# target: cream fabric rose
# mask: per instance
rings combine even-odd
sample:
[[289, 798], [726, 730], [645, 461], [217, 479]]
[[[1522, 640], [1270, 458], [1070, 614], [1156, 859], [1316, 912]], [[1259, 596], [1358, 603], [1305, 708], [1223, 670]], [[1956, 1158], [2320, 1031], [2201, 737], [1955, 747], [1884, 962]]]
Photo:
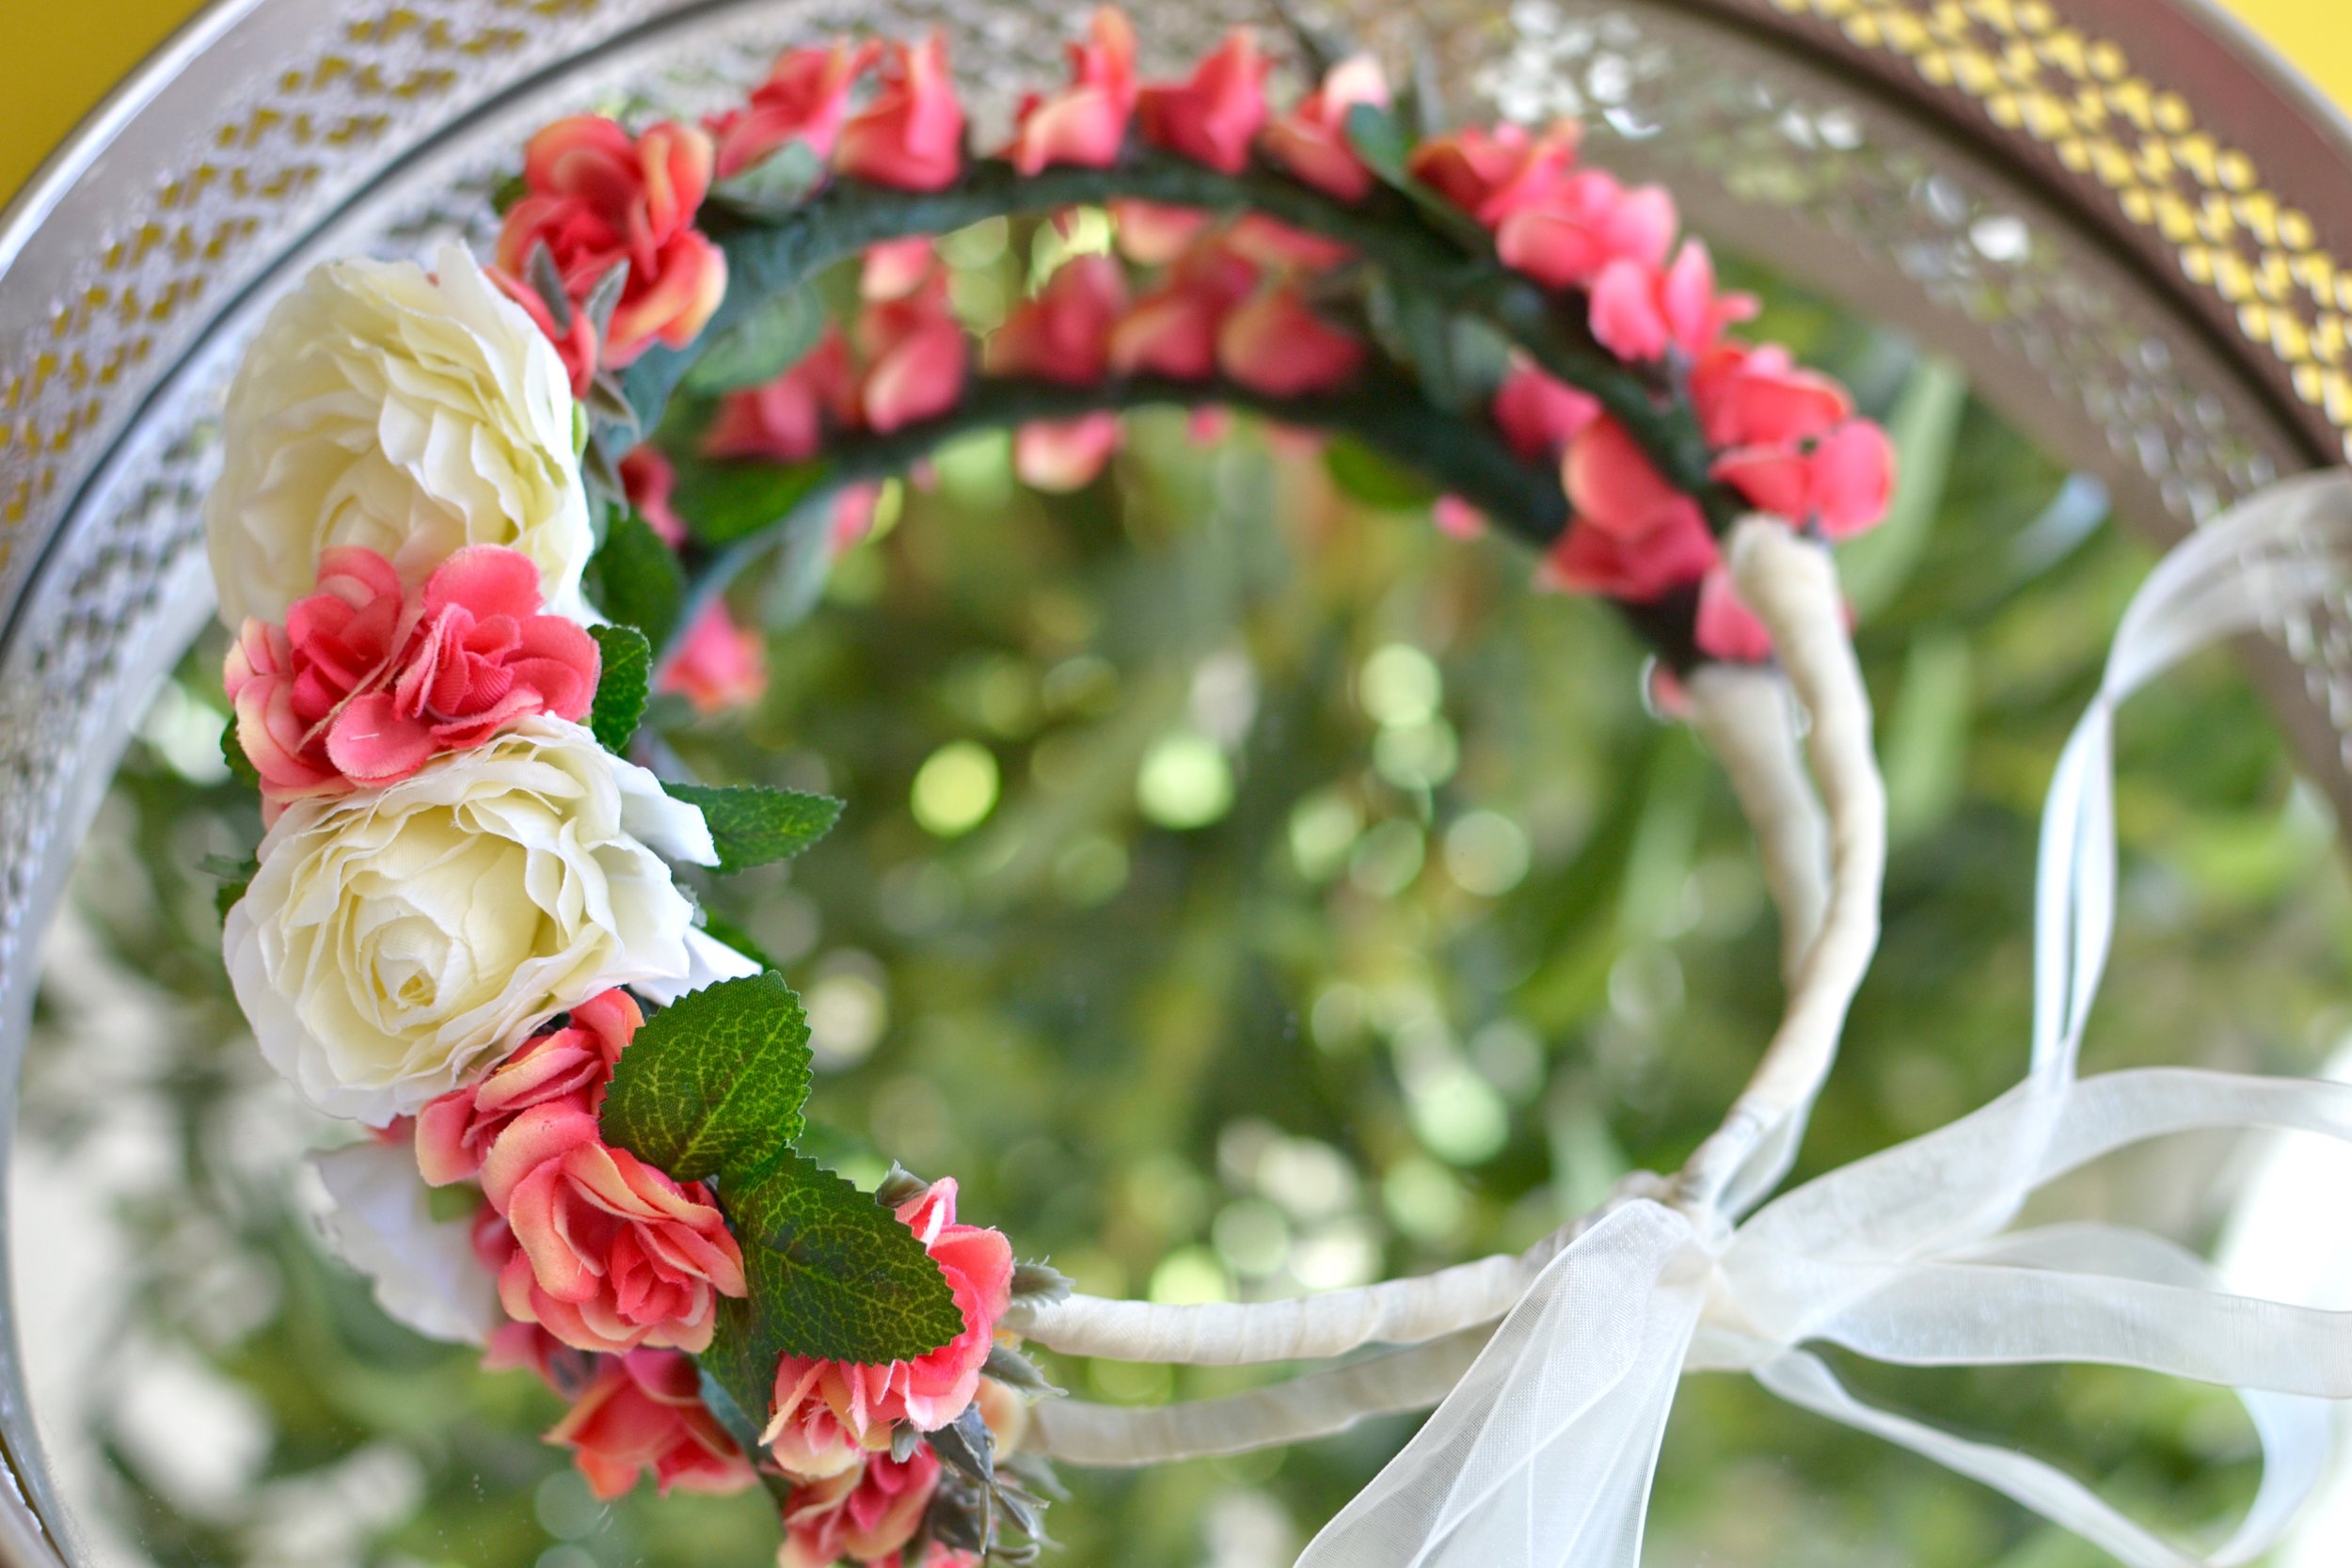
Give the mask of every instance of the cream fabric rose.
[[329, 1201], [318, 1223], [332, 1250], [371, 1281], [377, 1302], [390, 1318], [432, 1338], [482, 1345], [505, 1319], [498, 1302], [495, 1280], [473, 1252], [470, 1218], [434, 1219], [431, 1197], [407, 1143], [390, 1144], [371, 1140], [309, 1157]]
[[294, 802], [262, 841], [260, 870], [228, 919], [224, 944], [232, 985], [267, 1060], [319, 1111], [381, 1125], [469, 1081], [538, 1023], [600, 990], [637, 982], [666, 990], [707, 961], [689, 941], [693, 912], [660, 855], [711, 864], [715, 847], [699, 810], [665, 796], [654, 775], [608, 754], [586, 729], [541, 715], [475, 750], [441, 756], [407, 780], [373, 792]]
[[272, 309], [237, 372], [226, 404], [223, 469], [206, 502], [207, 541], [224, 623], [235, 629], [247, 615], [279, 623], [293, 601], [311, 592], [321, 551], [331, 545], [362, 545], [390, 559], [412, 584], [466, 544], [492, 544], [518, 549], [539, 566], [549, 610], [580, 618], [580, 575], [594, 546], [576, 451], [574, 400], [557, 353], [519, 307], [500, 293], [462, 246], [440, 250], [433, 276], [413, 263], [351, 260], [322, 264]]

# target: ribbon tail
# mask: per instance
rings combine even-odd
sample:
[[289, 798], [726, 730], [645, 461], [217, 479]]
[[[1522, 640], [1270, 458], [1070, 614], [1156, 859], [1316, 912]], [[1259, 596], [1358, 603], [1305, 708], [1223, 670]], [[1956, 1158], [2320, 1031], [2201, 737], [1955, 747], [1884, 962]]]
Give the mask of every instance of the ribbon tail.
[[[2261, 1483], [2240, 1527], [2211, 1560], [2221, 1568], [2235, 1568], [2262, 1558], [2281, 1540], [2303, 1506], [2327, 1478], [2335, 1436], [2334, 1402], [2241, 1386], [2235, 1390], [2255, 1430], [2263, 1457]], [[2092, 1221], [2042, 1227], [1999, 1237], [1971, 1255], [1977, 1260], [2048, 1268], [2084, 1270], [2207, 1291], [2219, 1291], [2224, 1281], [2204, 1259], [2168, 1239], [2144, 1231]]]
[[1636, 1568], [1656, 1454], [1703, 1300], [1706, 1261], [1688, 1218], [1654, 1203], [1637, 1200], [1604, 1217], [1548, 1265], [1456, 1387], [1410, 1443], [1306, 1548], [1297, 1568]]
[[2112, 1555], [2130, 1568], [2220, 1568], [2225, 1560], [2186, 1556], [2121, 1513], [2081, 1483], [2045, 1463], [2008, 1448], [1971, 1441], [1856, 1400], [1816, 1355], [1789, 1350], [1756, 1368], [1753, 1376], [1781, 1399], [1905, 1448], [1943, 1466], [1982, 1482]]

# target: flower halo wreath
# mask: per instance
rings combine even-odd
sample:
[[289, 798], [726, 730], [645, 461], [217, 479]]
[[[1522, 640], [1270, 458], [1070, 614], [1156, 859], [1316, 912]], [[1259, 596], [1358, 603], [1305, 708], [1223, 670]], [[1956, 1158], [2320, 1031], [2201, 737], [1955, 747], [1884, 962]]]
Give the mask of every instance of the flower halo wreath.
[[[1683, 1371], [1724, 1369], [1993, 1485], [2136, 1566], [2246, 1562], [2276, 1538], [2325, 1465], [2328, 1400], [2352, 1396], [2352, 1331], [2344, 1316], [2221, 1294], [2197, 1259], [2118, 1227], [2009, 1227], [2031, 1190], [2116, 1146], [2191, 1126], [2288, 1126], [2352, 1137], [2352, 1088], [2163, 1069], [2077, 1079], [2074, 1064], [2113, 918], [2109, 728], [2121, 699], [2189, 653], [2339, 590], [2352, 562], [2352, 487], [2339, 475], [2287, 483], [2201, 533], [2151, 577], [2052, 787], [2042, 843], [2032, 1062], [2025, 1082], [1980, 1112], [1777, 1197], [1876, 940], [1886, 821], [1867, 703], [1825, 543], [1868, 528], [1887, 507], [1893, 453], [1839, 386], [1729, 330], [1748, 314], [1657, 187], [1629, 188], [1579, 158], [1574, 126], [1420, 131], [1370, 58], [1340, 57], [1286, 110], [1268, 103], [1269, 58], [1237, 31], [1182, 81], [1138, 81], [1129, 24], [1106, 8], [1071, 48], [1071, 81], [1024, 100], [1009, 145], [973, 156], [942, 39], [788, 49], [743, 103], [699, 125], [570, 118], [542, 129], [503, 189], [495, 265], [447, 246], [432, 269], [351, 259], [319, 267], [267, 317], [231, 388], [207, 538], [231, 650], [232, 761], [262, 792], [268, 826], [254, 863], [223, 892], [229, 972], [265, 1056], [314, 1107], [375, 1133], [319, 1158], [337, 1242], [402, 1320], [541, 1374], [571, 1405], [555, 1430], [596, 1491], [770, 1488], [788, 1566], [1025, 1561], [1041, 1548], [1048, 1460], [1127, 1466], [1302, 1440], [1376, 1414], [1438, 1407], [1414, 1441], [1308, 1546], [1302, 1564], [1632, 1568], [1664, 1419]], [[1041, 486], [1083, 483], [1120, 441], [1119, 412], [1146, 403], [1236, 408], [1358, 438], [1441, 489], [1440, 524], [1502, 527], [1542, 547], [1540, 581], [1610, 599], [1657, 648], [1660, 689], [1722, 758], [1755, 830], [1783, 931], [1788, 1009], [1745, 1092], [1677, 1177], [1641, 1177], [1525, 1254], [1297, 1300], [1184, 1307], [1091, 1299], [958, 1213], [956, 1184], [893, 1174], [869, 1195], [802, 1150], [812, 1058], [799, 1000], [743, 940], [699, 914], [668, 863], [734, 870], [798, 853], [842, 808], [818, 796], [657, 780], [639, 724], [655, 688], [718, 702], [742, 674], [720, 592], [753, 559], [818, 560], [867, 526], [878, 483], [963, 431], [1012, 427], [1020, 473]], [[2239, 1388], [2271, 1461], [2244, 1528], [2210, 1557], [2160, 1540], [2046, 1464], [1855, 1401], [1806, 1343], [1915, 1365], [2104, 1360]], [[1222, 1400], [1123, 1410], [1058, 1398], [1020, 1345], [1184, 1365], [1311, 1363], [1287, 1381]], [[977, 350], [952, 308], [932, 237], [998, 216], [1034, 217], [1060, 262]], [[829, 323], [818, 274], [860, 262], [850, 330]]]

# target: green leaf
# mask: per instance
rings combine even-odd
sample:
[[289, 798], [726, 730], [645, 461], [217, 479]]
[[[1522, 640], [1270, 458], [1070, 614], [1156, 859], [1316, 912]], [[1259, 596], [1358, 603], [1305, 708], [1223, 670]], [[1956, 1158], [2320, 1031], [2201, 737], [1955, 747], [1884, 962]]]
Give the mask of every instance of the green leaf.
[[652, 657], [651, 646], [644, 633], [629, 626], [605, 625], [589, 628], [600, 650], [600, 673], [590, 712], [590, 727], [604, 748], [617, 754], [625, 752], [641, 721], [647, 701]]
[[1406, 511], [1424, 509], [1434, 502], [1438, 493], [1418, 476], [1403, 468], [1369, 446], [1349, 436], [1337, 436], [1325, 446], [1325, 466], [1335, 484], [1344, 495], [1364, 505], [1379, 510]]
[[826, 172], [823, 162], [805, 140], [789, 141], [759, 163], [716, 184], [712, 197], [764, 217], [773, 218], [803, 203], [823, 182]]
[[785, 528], [760, 594], [760, 623], [772, 636], [798, 626], [820, 601], [834, 561], [832, 508], [812, 505]]
[[221, 754], [231, 775], [248, 786], [258, 790], [261, 783], [258, 771], [239, 742], [235, 719], [232, 715], [221, 732], [220, 740]]
[[528, 194], [528, 184], [523, 176], [518, 173], [502, 179], [493, 187], [490, 198], [493, 210], [501, 217]]
[[708, 396], [769, 382], [791, 368], [816, 345], [829, 318], [814, 290], [803, 287], [773, 296], [702, 351], [684, 379], [684, 388], [693, 394]]
[[215, 854], [206, 854], [199, 859], [199, 868], [220, 879], [221, 884], [215, 894], [215, 909], [224, 923], [230, 911], [244, 895], [259, 867], [258, 861], [250, 857], [240, 860]]
[[822, 460], [786, 467], [755, 462], [681, 463], [674, 504], [699, 542], [714, 546], [728, 544], [757, 532], [787, 517], [828, 482], [831, 466]]
[[844, 803], [832, 798], [757, 785], [720, 786], [664, 782], [664, 790], [673, 798], [699, 806], [709, 827], [720, 857], [716, 869], [723, 874], [795, 856], [823, 837], [838, 820]]
[[719, 1180], [749, 1185], [788, 1150], [802, 1132], [812, 1070], [808, 1026], [799, 1000], [773, 971], [693, 990], [645, 1021], [617, 1063], [599, 1120], [606, 1139], [681, 1180]]
[[743, 1409], [765, 1412], [770, 1405], [777, 1359], [787, 1354], [877, 1364], [920, 1356], [950, 1341], [964, 1326], [945, 1277], [913, 1232], [855, 1185], [794, 1153], [767, 1180], [748, 1191], [721, 1193], [721, 1203], [743, 1245], [750, 1295], [720, 1301], [714, 1339], [702, 1363]]
[[1874, 529], [1838, 546], [1836, 553], [1840, 579], [1858, 616], [1870, 620], [1888, 605], [1919, 566], [1943, 503], [1968, 400], [1966, 376], [1956, 363], [1937, 356], [1922, 358], [1907, 379], [1887, 422], [1898, 455], [1898, 481], [1885, 518]]
[[1407, 163], [1413, 145], [1395, 114], [1372, 103], [1356, 103], [1345, 116], [1349, 144], [1376, 177], [1413, 202], [1434, 228], [1461, 245], [1473, 255], [1489, 253], [1492, 241], [1475, 220], [1410, 173]]
[[613, 621], [637, 627], [656, 647], [665, 643], [675, 629], [685, 592], [684, 575], [675, 556], [642, 516], [632, 511], [615, 514], [603, 544], [590, 562], [588, 586], [594, 602]]

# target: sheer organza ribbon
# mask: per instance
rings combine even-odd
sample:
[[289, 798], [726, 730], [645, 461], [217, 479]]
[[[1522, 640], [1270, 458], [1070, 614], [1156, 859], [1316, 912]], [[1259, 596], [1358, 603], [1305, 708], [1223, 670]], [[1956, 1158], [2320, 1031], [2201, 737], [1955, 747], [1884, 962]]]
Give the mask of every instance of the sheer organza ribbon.
[[[1742, 1370], [1787, 1401], [1896, 1443], [1990, 1485], [2137, 1568], [2246, 1564], [2275, 1543], [2325, 1469], [2332, 1434], [2328, 1401], [2352, 1398], [2352, 1316], [2225, 1293], [2200, 1259], [2153, 1235], [2103, 1224], [2009, 1229], [2035, 1188], [2126, 1144], [2193, 1128], [2297, 1129], [2352, 1140], [2352, 1085], [2161, 1068], [2076, 1078], [2078, 1048], [2114, 924], [2113, 716], [2126, 697], [2188, 656], [2241, 632], [2296, 623], [2352, 580], [2352, 474], [2330, 472], [2276, 485], [2184, 541], [2153, 572], [2123, 618], [2098, 695], [2064, 750], [2044, 806], [2036, 906], [2036, 988], [2030, 1068], [2024, 1081], [1994, 1102], [1947, 1127], [1819, 1178], [1740, 1218], [1786, 1175], [1804, 1113], [1727, 1183], [1723, 1206], [1694, 1213], [1640, 1197], [1602, 1216], [1547, 1266], [1411, 1444], [1308, 1545], [1299, 1568], [1635, 1568], [1661, 1434], [1679, 1378], [1686, 1370]], [[2235, 1388], [2265, 1450], [2265, 1477], [2247, 1518], [2227, 1543], [2203, 1553], [2161, 1539], [2047, 1463], [1857, 1401], [1804, 1344], [1833, 1344], [1884, 1362], [1928, 1366], [2089, 1362], [2135, 1367]]]

